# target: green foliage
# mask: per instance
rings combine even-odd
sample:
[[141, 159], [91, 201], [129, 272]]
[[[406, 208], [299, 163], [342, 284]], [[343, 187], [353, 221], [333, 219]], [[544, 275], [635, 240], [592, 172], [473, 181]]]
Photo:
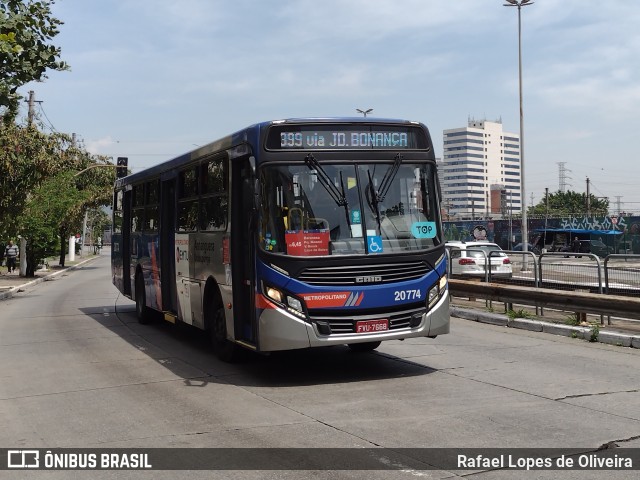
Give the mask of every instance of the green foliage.
[[[586, 215], [587, 211], [587, 197], [585, 193], [580, 193], [572, 191], [563, 192], [559, 191], [548, 195], [548, 212], [547, 209], [547, 200], [543, 197], [539, 203], [533, 207], [529, 208], [528, 212], [533, 215], [539, 215], [543, 216], [547, 214], [551, 217], [557, 217], [581, 215]], [[590, 193], [590, 211], [592, 215], [606, 216], [609, 208], [609, 201], [606, 199], [598, 198]]]
[[520, 309], [516, 311], [510, 309], [507, 313], [508, 318], [512, 320], [516, 318], [533, 318], [533, 315], [527, 311], [523, 309]]
[[58, 27], [64, 23], [53, 17], [50, 10], [55, 0], [3, 0], [0, 4], [0, 109], [4, 108], [5, 122], [9, 123], [16, 117], [21, 97], [16, 93], [18, 88], [32, 81], [39, 81], [45, 78], [47, 70], [63, 71], [69, 68], [67, 64], [59, 59], [62, 50], [48, 43], [59, 33]]
[[70, 136], [62, 134], [45, 134], [34, 128], [9, 124], [0, 129], [0, 171], [5, 172], [0, 177], [0, 235], [4, 238], [22, 236], [27, 239], [27, 276], [33, 275], [35, 266], [40, 259], [55, 252], [56, 245], [60, 246], [70, 234], [80, 232], [85, 210], [111, 204], [112, 185], [115, 179], [115, 169], [106, 157], [94, 156], [74, 144]]
[[591, 327], [591, 331], [589, 341], [592, 342], [597, 342], [598, 340], [599, 332], [600, 328], [598, 323], [596, 322], [592, 322], [590, 323]]
[[47, 179], [39, 186], [29, 198], [25, 207], [20, 223], [21, 230], [27, 238], [27, 276], [31, 276], [34, 268], [38, 261], [55, 253], [58, 245], [58, 220], [68, 216], [70, 210], [81, 201], [81, 192], [75, 188], [72, 172], [64, 171]]
[[578, 315], [573, 314], [569, 315], [565, 318], [565, 322], [567, 325], [576, 326], [580, 324], [580, 323], [577, 316]]
[[71, 144], [70, 138], [59, 134], [47, 135], [34, 128], [8, 124], [0, 128], [0, 189], [2, 193], [0, 197], [0, 232], [15, 232], [17, 228], [17, 222], [26, 203], [28, 195], [45, 179], [59, 171], [63, 168], [67, 160], [68, 150]]

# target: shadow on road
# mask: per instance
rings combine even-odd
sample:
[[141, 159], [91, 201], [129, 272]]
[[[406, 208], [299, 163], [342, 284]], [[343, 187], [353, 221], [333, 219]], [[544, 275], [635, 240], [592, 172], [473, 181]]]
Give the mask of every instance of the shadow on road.
[[[116, 316], [119, 321], [115, 322], [113, 317], [109, 320], [103, 315], [106, 310], [113, 312], [113, 305], [80, 309], [86, 315], [118, 335], [137, 349], [185, 380], [189, 384], [201, 382], [208, 383], [212, 382], [248, 386], [281, 387], [375, 381], [403, 377], [426, 375], [437, 370], [402, 358], [380, 352], [354, 353], [346, 345], [260, 354], [247, 351], [239, 363], [228, 364], [219, 360], [212, 351], [207, 335], [203, 331], [185, 324], [172, 324], [161, 321], [142, 326], [137, 322], [134, 305], [118, 306]], [[184, 375], [189, 371], [193, 374], [193, 367], [203, 372], [202, 376]], [[192, 368], [185, 368], [185, 364]]]

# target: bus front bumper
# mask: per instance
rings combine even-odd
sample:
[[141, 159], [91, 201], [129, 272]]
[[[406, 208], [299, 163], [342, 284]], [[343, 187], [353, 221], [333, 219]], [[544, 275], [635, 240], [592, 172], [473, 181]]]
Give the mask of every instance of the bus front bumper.
[[362, 334], [337, 334], [323, 335], [318, 331], [317, 326], [278, 308], [263, 310], [259, 320], [259, 344], [261, 352], [298, 349], [368, 342], [392, 340], [420, 337], [429, 337], [449, 333], [449, 296], [447, 291], [430, 311], [422, 315], [422, 319], [419, 325], [413, 328], [405, 328], [381, 332]]

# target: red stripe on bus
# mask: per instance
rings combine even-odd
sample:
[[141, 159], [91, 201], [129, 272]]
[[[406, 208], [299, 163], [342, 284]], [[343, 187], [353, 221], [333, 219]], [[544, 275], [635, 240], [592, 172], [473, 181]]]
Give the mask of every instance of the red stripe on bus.
[[274, 309], [278, 307], [273, 303], [266, 297], [259, 293], [255, 295], [255, 302], [256, 308], [261, 309]]

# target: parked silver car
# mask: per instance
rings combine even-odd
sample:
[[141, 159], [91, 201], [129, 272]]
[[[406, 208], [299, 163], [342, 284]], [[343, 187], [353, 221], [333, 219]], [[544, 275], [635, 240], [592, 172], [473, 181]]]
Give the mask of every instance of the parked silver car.
[[486, 277], [486, 265], [490, 263], [490, 271], [491, 277], [512, 278], [512, 265], [508, 256], [502, 251], [501, 247], [494, 243], [485, 241], [472, 241], [468, 242], [458, 241], [448, 241], [445, 245], [449, 253], [451, 269], [450, 274], [454, 276], [463, 276]]

